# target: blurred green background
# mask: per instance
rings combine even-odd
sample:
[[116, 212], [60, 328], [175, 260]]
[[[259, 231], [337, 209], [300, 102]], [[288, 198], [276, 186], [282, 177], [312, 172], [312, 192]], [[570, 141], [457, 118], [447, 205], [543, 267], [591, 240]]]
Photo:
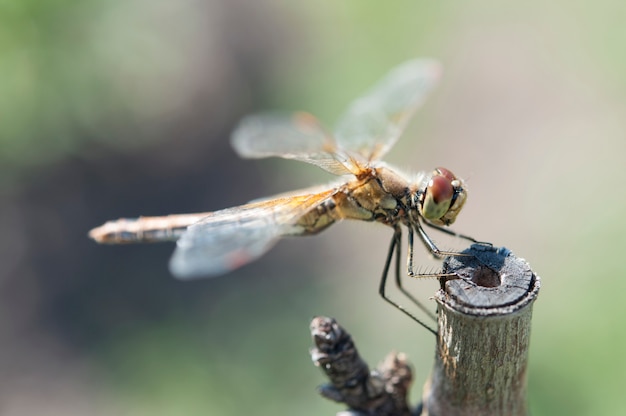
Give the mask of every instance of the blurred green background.
[[[386, 160], [410, 171], [444, 165], [469, 181], [470, 199], [453, 229], [507, 247], [526, 259], [542, 278], [542, 290], [535, 306], [529, 369], [529, 406], [533, 415], [615, 415], [624, 413], [626, 284], [621, 257], [626, 246], [625, 193], [626, 165], [626, 3], [618, 1], [424, 2], [183, 0], [175, 2], [160, 0], [1, 0], [0, 7], [0, 413], [4, 415], [144, 415], [335, 414], [341, 407], [317, 397], [314, 387], [325, 380], [308, 358], [310, 317], [320, 314], [336, 317], [354, 336], [364, 357], [373, 365], [392, 349], [406, 352], [415, 367], [414, 404], [433, 363], [434, 337], [379, 300], [377, 286], [391, 231], [372, 224], [342, 223], [316, 237], [284, 241], [261, 260], [221, 278], [183, 283], [170, 277], [166, 264], [174, 245], [99, 247], [85, 237], [88, 229], [112, 218], [212, 210], [331, 179], [327, 174], [311, 166], [279, 160], [245, 161], [237, 159], [227, 141], [236, 120], [250, 112], [273, 109], [313, 111], [331, 127], [346, 105], [397, 64], [419, 55], [439, 59], [445, 70], [442, 82]], [[437, 281], [408, 281], [409, 288], [432, 307]]]

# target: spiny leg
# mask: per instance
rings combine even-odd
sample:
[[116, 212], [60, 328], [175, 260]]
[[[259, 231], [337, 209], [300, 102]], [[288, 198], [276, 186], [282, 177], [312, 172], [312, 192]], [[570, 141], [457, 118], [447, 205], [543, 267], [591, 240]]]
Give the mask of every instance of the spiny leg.
[[[457, 274], [449, 273], [417, 273], [414, 269], [413, 255], [414, 237], [414, 232], [412, 226], [408, 226], [408, 240], [409, 246], [407, 262], [407, 273], [410, 277], [419, 278], [440, 278], [444, 277], [449, 278], [458, 278]], [[420, 236], [421, 240], [429, 251], [435, 256], [439, 258], [445, 256], [472, 256], [469, 254], [440, 250], [428, 235], [424, 231], [418, 222], [414, 225]]]
[[431, 223], [425, 220], [424, 223], [429, 226], [439, 231], [457, 238], [461, 238], [469, 241], [473, 243], [490, 246], [492, 246], [492, 243], [486, 242], [478, 241], [472, 237], [464, 234], [458, 233], [454, 231], [439, 225]]
[[[421, 226], [419, 221], [414, 225], [420, 234], [421, 239], [427, 248], [433, 255], [438, 257], [447, 256], [467, 257], [470, 256], [475, 258], [479, 261], [481, 260], [470, 254], [455, 252], [448, 252], [439, 250]], [[493, 247], [492, 243], [479, 241], [467, 235], [458, 233], [451, 230], [425, 220], [424, 223], [429, 226], [439, 231], [458, 238], [462, 238], [475, 244]], [[444, 277], [452, 279], [458, 278], [458, 276], [449, 274], [434, 274], [438, 277]], [[409, 239], [411, 240], [413, 236], [409, 235]], [[411, 268], [408, 270], [412, 270], [412, 266]], [[414, 277], [420, 277], [419, 275]]]
[[[401, 262], [402, 242], [402, 238], [401, 231], [398, 227], [397, 234], [398, 232], [397, 248], [397, 252], [395, 266], [395, 279], [396, 285], [400, 291], [428, 316], [434, 321], [438, 320], [435, 315], [419, 301], [408, 291], [403, 287], [402, 282]], [[409, 243], [408, 251], [411, 252], [410, 256], [412, 256], [412, 243]]]
[[400, 245], [402, 233], [399, 227], [394, 227], [394, 234], [391, 241], [387, 257], [381, 278], [379, 289], [380, 296], [387, 302], [404, 313], [412, 319], [435, 335], [437, 335], [437, 331], [431, 328], [412, 314], [399, 304], [387, 297], [385, 291], [387, 278], [392, 258], [395, 251], [396, 259], [396, 283], [402, 292], [424, 310], [425, 308], [418, 302], [406, 291], [402, 287], [400, 281], [400, 263], [401, 247]]

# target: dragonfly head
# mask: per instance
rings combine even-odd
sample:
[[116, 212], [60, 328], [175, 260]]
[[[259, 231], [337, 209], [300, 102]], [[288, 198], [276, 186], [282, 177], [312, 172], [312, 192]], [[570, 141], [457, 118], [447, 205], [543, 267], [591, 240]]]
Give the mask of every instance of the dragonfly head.
[[463, 180], [457, 177], [450, 171], [444, 168], [439, 167], [434, 170], [427, 184], [420, 201], [420, 214], [427, 220], [438, 225], [449, 225], [453, 223], [464, 204], [467, 197], [466, 191]]

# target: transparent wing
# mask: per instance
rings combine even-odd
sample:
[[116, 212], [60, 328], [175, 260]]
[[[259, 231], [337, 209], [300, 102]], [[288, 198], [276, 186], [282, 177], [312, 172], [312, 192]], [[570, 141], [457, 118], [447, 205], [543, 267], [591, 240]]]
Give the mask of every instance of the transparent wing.
[[244, 265], [258, 258], [271, 248], [281, 236], [303, 232], [294, 223], [303, 215], [332, 196], [337, 190], [328, 189], [318, 194], [295, 196], [257, 202], [214, 212], [188, 228], [178, 241], [175, 251], [170, 261], [170, 269], [173, 275], [182, 279], [216, 276]]
[[379, 159], [393, 146], [417, 108], [421, 105], [427, 94], [436, 84], [441, 72], [440, 66], [436, 61], [427, 59], [415, 59], [407, 62], [395, 68], [363, 96], [353, 102], [340, 120], [335, 130], [335, 138], [340, 148], [360, 155], [369, 161]]
[[345, 178], [341, 178], [329, 183], [321, 185], [316, 185], [309, 187], [285, 192], [267, 197], [256, 198], [256, 199], [250, 201], [249, 204], [253, 203], [257, 203], [271, 201], [278, 199], [287, 198], [307, 196], [307, 195], [324, 193], [330, 189], [335, 189], [340, 187], [346, 184]]
[[298, 113], [291, 115], [269, 114], [262, 114], [245, 117], [234, 131], [231, 140], [231, 144], [240, 156], [246, 158], [264, 158], [273, 156], [297, 160], [313, 164], [336, 175], [355, 174], [359, 172], [359, 161], [338, 148], [332, 136], [327, 133], [315, 117], [307, 113]]

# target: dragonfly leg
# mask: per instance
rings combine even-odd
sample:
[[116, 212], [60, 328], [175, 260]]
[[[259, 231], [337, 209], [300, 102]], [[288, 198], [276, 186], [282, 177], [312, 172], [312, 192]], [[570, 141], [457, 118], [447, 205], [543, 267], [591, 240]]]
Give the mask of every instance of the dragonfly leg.
[[464, 239], [474, 243], [483, 245], [492, 246], [492, 243], [479, 241], [470, 236], [459, 233], [439, 225], [435, 224], [425, 221], [425, 224], [439, 231], [452, 236], [455, 237]]
[[[409, 226], [408, 229], [408, 244], [409, 244], [407, 260], [407, 273], [410, 277], [419, 278], [450, 278], [454, 279], [459, 277], [457, 275], [449, 273], [419, 273], [415, 271], [413, 259], [414, 243], [414, 232], [413, 227]], [[421, 240], [429, 251], [437, 258], [440, 258], [444, 256], [471, 256], [470, 254], [448, 251], [440, 250], [433, 241], [426, 233], [421, 226], [419, 222], [416, 222], [415, 228], [419, 234]]]
[[[418, 233], [422, 242], [423, 242], [428, 250], [436, 257], [440, 258], [446, 256], [471, 256], [471, 255], [463, 253], [452, 251], [448, 251], [440, 250], [433, 241], [423, 229], [420, 222], [416, 222], [414, 225], [415, 229]], [[456, 233], [450, 231], [442, 228], [441, 231], [452, 233], [454, 236]], [[412, 238], [409, 234], [409, 239], [410, 245], [412, 242]], [[411, 227], [408, 228], [411, 230]]]
[[[401, 261], [400, 263], [401, 249], [401, 244], [402, 240], [401, 235], [401, 231], [399, 231], [397, 243], [397, 252], [395, 266], [395, 275], [396, 285], [400, 291], [428, 316], [435, 321], [437, 320], [436, 316], [429, 310], [420, 302], [408, 291], [403, 287], [402, 282]], [[409, 241], [408, 256], [412, 264], [413, 252], [412, 241]], [[412, 233], [410, 230], [409, 233], [411, 239]]]
[[[438, 249], [433, 241], [426, 233], [422, 227], [420, 222], [416, 222], [415, 227], [420, 235], [422, 241], [430, 252], [436, 257], [440, 258], [444, 256], [471, 257], [476, 257], [472, 255], [464, 253], [445, 251]], [[464, 239], [476, 244], [491, 247], [494, 245], [489, 242], [478, 241], [472, 237], [464, 234], [461, 234], [438, 225], [425, 221], [426, 225], [439, 231], [455, 237]], [[454, 275], [446, 274], [428, 274], [427, 277], [445, 277], [454, 279], [459, 277]], [[410, 267], [409, 275], [411, 275], [412, 267]], [[422, 277], [418, 275], [414, 277]], [[409, 235], [410, 239], [413, 236]]]
[[400, 227], [394, 227], [394, 234], [391, 241], [387, 257], [381, 278], [379, 289], [380, 296], [387, 302], [408, 316], [429, 331], [436, 335], [437, 335], [437, 331], [433, 329], [419, 319], [399, 304], [387, 297], [385, 290], [387, 279], [392, 258], [395, 252], [396, 259], [395, 264], [395, 282], [400, 291], [406, 296], [430, 317], [434, 319], [433, 314], [429, 311], [407, 291], [402, 287], [400, 271], [401, 241], [402, 233]]

